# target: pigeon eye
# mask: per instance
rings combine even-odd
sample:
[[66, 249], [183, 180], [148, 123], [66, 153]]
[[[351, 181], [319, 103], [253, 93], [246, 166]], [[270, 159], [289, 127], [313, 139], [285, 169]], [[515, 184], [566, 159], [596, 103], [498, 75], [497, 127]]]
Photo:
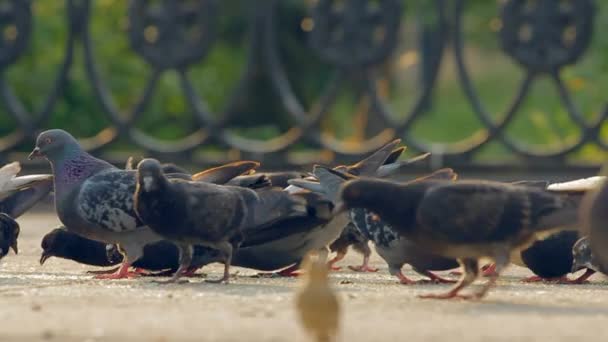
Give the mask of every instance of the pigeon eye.
[[52, 139], [50, 138], [45, 138], [44, 141], [45, 144], [50, 144], [52, 141]]

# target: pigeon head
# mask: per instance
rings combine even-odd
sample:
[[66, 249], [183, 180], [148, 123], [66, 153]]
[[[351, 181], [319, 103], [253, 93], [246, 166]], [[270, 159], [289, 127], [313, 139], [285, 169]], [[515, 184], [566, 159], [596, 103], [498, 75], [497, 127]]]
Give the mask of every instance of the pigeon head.
[[66, 131], [59, 129], [52, 129], [43, 132], [38, 135], [35, 148], [30, 154], [28, 158], [31, 160], [35, 158], [44, 157], [52, 161], [62, 159], [69, 155], [76, 154], [81, 151], [81, 147], [76, 139]]
[[49, 233], [44, 236], [41, 243], [41, 247], [43, 251], [40, 260], [40, 265], [43, 265], [46, 261], [48, 259], [53, 256], [62, 257], [67, 256], [70, 242], [70, 234], [62, 227], [55, 229]]
[[573, 258], [572, 273], [576, 272], [582, 269], [587, 268], [595, 271], [599, 270], [594, 259], [592, 251], [589, 237], [583, 237], [576, 242], [572, 249]]
[[164, 175], [163, 171], [162, 166], [159, 161], [155, 159], [148, 158], [142, 160], [137, 167], [137, 177], [138, 187], [145, 192], [153, 192], [159, 190], [160, 186], [164, 180]]
[[10, 247], [17, 255], [18, 251], [18, 247], [17, 240], [20, 232], [20, 228], [17, 222], [9, 216], [3, 213], [0, 213], [0, 258], [1, 258], [7, 255]]

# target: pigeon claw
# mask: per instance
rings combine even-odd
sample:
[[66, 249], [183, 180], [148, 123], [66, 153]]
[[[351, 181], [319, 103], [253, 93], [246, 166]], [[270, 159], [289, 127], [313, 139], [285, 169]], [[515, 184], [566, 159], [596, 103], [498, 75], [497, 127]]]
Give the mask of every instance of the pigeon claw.
[[129, 270], [130, 264], [126, 263], [123, 263], [119, 269], [114, 273], [108, 274], [99, 274], [94, 277], [94, 279], [121, 279], [132, 278], [140, 276], [140, 274], [135, 272], [130, 272]]
[[417, 282], [410, 279], [405, 276], [402, 272], [398, 272], [396, 275], [399, 280], [400, 283], [406, 285], [413, 285], [417, 283]]
[[443, 300], [452, 299], [471, 300], [475, 300], [481, 298], [477, 295], [468, 295], [458, 294], [457, 292], [449, 291], [449, 292], [437, 294], [428, 294], [420, 295], [417, 297], [424, 299], [439, 299]]
[[458, 280], [448, 279], [444, 278], [437, 275], [429, 271], [427, 275], [433, 283], [443, 284], [447, 284], [456, 283], [457, 281]]
[[98, 274], [93, 278], [96, 279], [124, 279], [135, 278], [141, 276], [141, 274], [134, 272], [127, 272], [123, 274], [121, 274], [117, 272], [118, 273], [106, 274]]
[[348, 267], [348, 268], [356, 272], [378, 272], [379, 269], [377, 268], [371, 267], [368, 265], [351, 266], [353, 265], [349, 266]]

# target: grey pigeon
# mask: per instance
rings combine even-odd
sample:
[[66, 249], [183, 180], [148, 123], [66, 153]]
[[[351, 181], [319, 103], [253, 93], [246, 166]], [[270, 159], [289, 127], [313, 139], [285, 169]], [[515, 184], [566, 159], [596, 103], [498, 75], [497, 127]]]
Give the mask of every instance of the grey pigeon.
[[135, 193], [135, 208], [140, 218], [157, 233], [176, 244], [180, 251], [180, 266], [171, 281], [176, 281], [191, 264], [194, 245], [203, 245], [219, 250], [225, 261], [224, 275], [218, 282], [228, 282], [230, 265], [234, 248], [240, 246], [244, 229], [270, 223], [289, 216], [305, 216], [309, 213], [305, 200], [277, 189], [268, 189], [257, 192], [253, 190], [239, 187], [217, 185], [208, 183], [166, 179], [159, 162], [153, 159], [145, 159], [138, 164], [137, 173], [137, 187]]
[[84, 237], [106, 243], [117, 243], [127, 255], [117, 273], [96, 276], [97, 278], [118, 279], [130, 276], [129, 267], [142, 256], [144, 245], [162, 240], [162, 237], [155, 233], [138, 218], [133, 208], [133, 195], [136, 186], [135, 171], [119, 169], [107, 162], [92, 156], [83, 150], [75, 138], [65, 131], [58, 129], [52, 129], [41, 133], [37, 138], [36, 145], [29, 158], [44, 157], [50, 162], [53, 171], [55, 195], [55, 206], [60, 221], [71, 231]]
[[[499, 274], [509, 263], [512, 252], [534, 241], [538, 233], [570, 228], [577, 223], [578, 202], [544, 190], [531, 187], [513, 185], [497, 182], [468, 180], [453, 183], [433, 181], [413, 182], [405, 184], [375, 179], [356, 179], [343, 184], [340, 197], [343, 202], [338, 209], [365, 208], [375, 213], [399, 233], [429, 252], [458, 260], [464, 271], [458, 283], [448, 293], [426, 295], [421, 297], [445, 299], [457, 297], [466, 298], [482, 298], [494, 284]], [[493, 259], [496, 264], [496, 272], [480, 291], [471, 296], [460, 295], [460, 291], [476, 279], [479, 272], [479, 261], [482, 257]]]

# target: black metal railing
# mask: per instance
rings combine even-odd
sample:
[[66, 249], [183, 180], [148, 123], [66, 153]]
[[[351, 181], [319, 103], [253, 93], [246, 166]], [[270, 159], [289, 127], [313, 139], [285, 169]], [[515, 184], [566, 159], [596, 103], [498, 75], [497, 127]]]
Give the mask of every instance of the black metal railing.
[[[28, 145], [53, 114], [69, 80], [68, 74], [75, 64], [76, 46], [82, 46], [84, 67], [95, 96], [110, 122], [108, 127], [94, 136], [81, 139], [87, 148], [97, 154], [120, 138], [125, 138], [148, 153], [200, 163], [216, 162], [234, 157], [262, 159], [271, 165], [282, 166], [315, 161], [328, 162], [333, 159], [350, 160], [375, 149], [394, 137], [402, 137], [410, 149], [434, 152], [433, 163], [466, 166], [489, 166], [473, 157], [488, 143], [499, 143], [522, 162], [509, 163], [531, 168], [549, 165], [572, 166], [567, 157], [589, 143], [607, 150], [608, 144], [600, 138], [600, 129], [608, 114], [608, 109], [600, 110], [595, 118], [589, 119], [578, 109], [562, 79], [563, 68], [577, 63], [588, 50], [593, 33], [596, 4], [591, 0], [504, 0], [497, 7], [500, 28], [496, 37], [504, 54], [517, 63], [526, 75], [503, 114], [498, 117], [490, 113], [474, 86], [464, 51], [463, 22], [467, 0], [429, 0], [436, 19], [433, 24], [420, 30], [418, 47], [421, 61], [420, 89], [407, 116], [397, 115], [380, 93], [379, 82], [382, 67], [399, 45], [403, 16], [410, 0], [328, 0], [302, 1], [302, 6], [309, 6], [309, 16], [301, 24], [307, 36], [312, 53], [334, 70], [317, 100], [310, 104], [303, 103], [296, 94], [280, 46], [277, 8], [282, 0], [249, 1], [248, 57], [240, 78], [221, 113], [212, 113], [192, 82], [188, 68], [204, 62], [217, 37], [214, 31], [221, 13], [217, 0], [183, 1], [158, 1], [130, 0], [128, 8], [128, 37], [131, 49], [151, 66], [153, 71], [135, 104], [129, 111], [119, 107], [112, 99], [111, 92], [99, 70], [89, 27], [93, 13], [92, 4], [95, 0], [66, 0], [68, 31], [64, 57], [52, 87], [47, 94], [34, 94], [46, 98], [37, 112], [28, 112], [7, 81], [6, 72], [26, 53], [34, 22], [30, 0], [0, 1], [0, 26], [5, 34], [0, 36], [0, 103], [17, 123], [17, 130], [0, 140], [0, 158], [5, 159], [18, 147]], [[424, 116], [437, 93], [438, 72], [448, 55], [455, 60], [458, 81], [473, 112], [481, 123], [479, 130], [463, 141], [441, 144], [417, 139], [411, 132], [413, 124]], [[564, 145], [540, 147], [523, 144], [505, 132], [517, 115], [523, 115], [521, 107], [533, 84], [541, 76], [548, 76], [557, 87], [563, 106], [580, 132], [577, 139]], [[152, 97], [160, 77], [166, 69], [176, 71], [181, 87], [198, 127], [193, 133], [179, 140], [161, 140], [136, 127]], [[269, 101], [279, 103], [294, 125], [287, 131], [269, 140], [256, 140], [239, 135], [230, 128], [233, 103], [257, 85], [251, 83], [253, 73], [265, 72], [273, 87]], [[342, 141], [324, 131], [321, 124], [343, 85], [355, 83], [360, 88], [359, 96], [367, 98], [375, 130], [355, 143]], [[208, 143], [216, 144], [231, 152], [218, 159], [195, 153], [200, 146]], [[331, 152], [314, 154], [309, 158], [292, 158], [293, 146], [302, 142], [309, 146]], [[597, 108], [603, 108], [606, 103], [598, 103]]]

